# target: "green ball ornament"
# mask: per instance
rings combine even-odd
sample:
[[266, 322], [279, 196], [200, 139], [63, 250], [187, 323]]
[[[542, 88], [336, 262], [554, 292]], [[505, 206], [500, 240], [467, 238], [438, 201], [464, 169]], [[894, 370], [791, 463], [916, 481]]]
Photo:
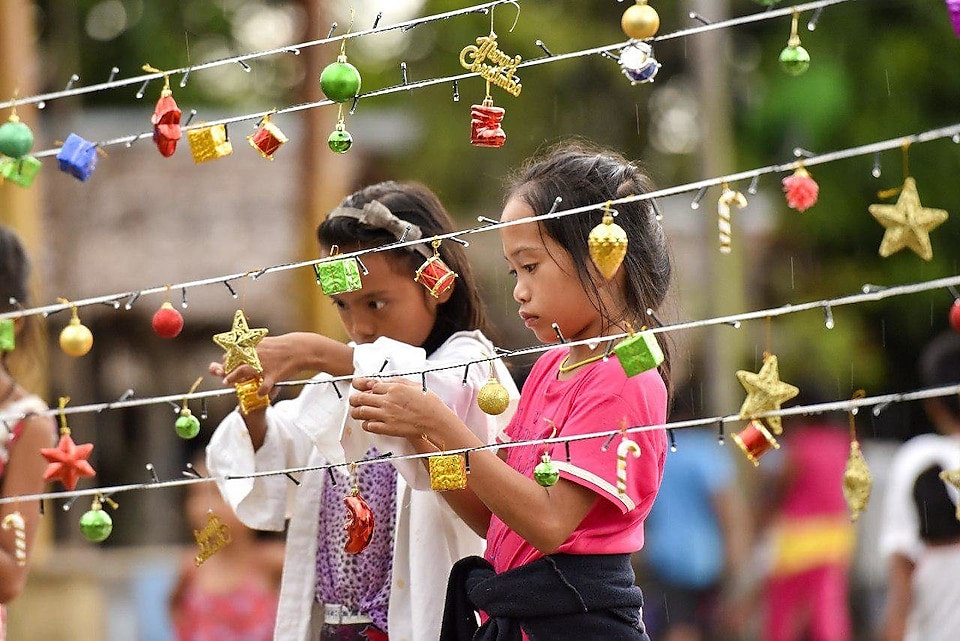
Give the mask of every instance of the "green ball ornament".
[[554, 462], [553, 463], [548, 453], [544, 453], [541, 458], [541, 462], [534, 468], [534, 478], [538, 484], [544, 487], [550, 487], [554, 485], [558, 482], [560, 475], [559, 470]]
[[806, 49], [799, 45], [794, 46], [787, 46], [781, 52], [779, 58], [780, 64], [784, 71], [791, 75], [797, 76], [806, 72], [809, 67], [811, 58]]
[[339, 103], [350, 101], [359, 93], [361, 85], [361, 76], [356, 67], [346, 61], [346, 55], [340, 55], [336, 62], [332, 63], [325, 67], [320, 76], [320, 83], [323, 93], [330, 99]]
[[340, 154], [344, 154], [352, 147], [353, 141], [351, 134], [346, 130], [342, 124], [338, 124], [336, 129], [332, 132], [328, 138], [328, 147], [334, 152]]
[[92, 542], [101, 542], [108, 538], [112, 531], [113, 525], [111, 516], [99, 507], [99, 503], [95, 501], [93, 508], [81, 516], [79, 523], [79, 527], [82, 534], [86, 539]]
[[178, 435], [184, 439], [191, 439], [197, 436], [200, 430], [200, 422], [198, 418], [192, 414], [189, 409], [185, 408], [180, 411], [180, 414], [175, 423], [175, 428]]
[[32, 132], [26, 124], [20, 121], [18, 117], [14, 116], [0, 127], [0, 154], [16, 159], [21, 158], [30, 152], [34, 143], [34, 137]]

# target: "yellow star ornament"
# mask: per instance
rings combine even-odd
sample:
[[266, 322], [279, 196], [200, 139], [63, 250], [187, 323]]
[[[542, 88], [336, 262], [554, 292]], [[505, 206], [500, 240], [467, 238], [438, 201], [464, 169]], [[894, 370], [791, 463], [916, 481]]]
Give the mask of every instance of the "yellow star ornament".
[[915, 182], [912, 177], [906, 177], [902, 190], [895, 205], [871, 204], [868, 209], [871, 215], [886, 229], [879, 250], [880, 257], [887, 257], [906, 247], [910, 249], [923, 259], [929, 261], [933, 256], [929, 233], [947, 220], [949, 214], [946, 210], [922, 207], [920, 201]]
[[258, 371], [263, 371], [255, 346], [268, 334], [268, 329], [262, 328], [250, 329], [244, 314], [242, 310], [236, 310], [231, 331], [214, 335], [212, 340], [226, 351], [224, 369], [227, 374], [243, 363], [248, 364]]
[[[748, 394], [740, 410], [740, 417], [745, 419], [754, 417], [758, 414], [770, 411], [779, 410], [782, 403], [795, 397], [799, 392], [798, 388], [779, 379], [777, 356], [765, 353], [763, 365], [758, 373], [743, 370], [737, 371], [736, 376]], [[779, 435], [782, 431], [780, 416], [772, 416], [765, 419], [775, 433]]]

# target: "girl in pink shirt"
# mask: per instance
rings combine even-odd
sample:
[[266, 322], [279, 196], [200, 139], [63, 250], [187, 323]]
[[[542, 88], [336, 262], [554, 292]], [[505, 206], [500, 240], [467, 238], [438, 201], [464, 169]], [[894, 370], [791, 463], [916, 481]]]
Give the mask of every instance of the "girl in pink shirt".
[[[591, 438], [550, 445], [536, 445], [470, 452], [467, 489], [443, 494], [450, 504], [473, 529], [487, 537], [486, 558], [470, 557], [453, 566], [441, 640], [494, 639], [543, 641], [562, 638], [648, 641], [641, 618], [642, 599], [628, 557], [643, 545], [643, 524], [659, 488], [667, 448], [664, 428], [628, 434], [640, 446], [641, 456], [627, 456], [626, 492], [617, 488], [617, 447], [621, 439]], [[559, 195], [563, 209], [577, 208], [650, 191], [648, 180], [639, 169], [619, 155], [576, 143], [561, 145], [521, 169], [508, 192], [500, 222], [516, 223], [500, 229], [508, 270], [515, 279], [513, 295], [524, 323], [542, 343], [557, 342], [557, 331], [571, 343], [623, 333], [645, 323], [647, 309], [658, 310], [667, 293], [671, 269], [664, 233], [649, 200], [617, 204], [617, 221], [630, 239], [622, 265], [609, 280], [599, 273], [588, 253], [588, 234], [602, 219], [599, 210], [529, 222], [523, 220], [548, 212]], [[517, 412], [500, 438], [503, 442], [579, 435], [666, 422], [668, 359], [657, 369], [628, 377], [617, 358], [604, 358], [609, 341], [560, 346], [543, 354], [525, 382]], [[367, 431], [405, 437], [421, 452], [436, 451], [431, 442], [449, 450], [483, 445], [435, 395], [400, 379], [355, 379], [351, 413]], [[532, 471], [546, 451], [559, 469], [559, 481], [547, 489], [534, 480]], [[482, 611], [484, 623], [478, 631], [474, 611]]]

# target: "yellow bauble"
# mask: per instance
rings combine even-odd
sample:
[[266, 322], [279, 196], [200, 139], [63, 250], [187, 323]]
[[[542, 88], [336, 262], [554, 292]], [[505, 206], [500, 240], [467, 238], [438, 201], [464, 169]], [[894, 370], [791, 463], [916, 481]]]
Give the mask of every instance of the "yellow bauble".
[[594, 263], [603, 276], [608, 280], [614, 276], [619, 268], [627, 252], [628, 240], [626, 233], [623, 228], [613, 222], [613, 216], [609, 213], [605, 213], [601, 223], [594, 227], [591, 231], [588, 238], [589, 253]]
[[653, 37], [658, 31], [660, 24], [660, 19], [656, 10], [646, 4], [647, 0], [637, 0], [636, 4], [627, 8], [621, 17], [621, 25], [624, 32], [631, 39], [641, 40]]
[[70, 356], [79, 357], [88, 353], [91, 349], [93, 345], [93, 337], [91, 331], [80, 322], [79, 318], [73, 317], [70, 322], [61, 332], [59, 338], [59, 343], [63, 351]]
[[477, 403], [481, 410], [486, 413], [492, 415], [498, 415], [504, 412], [508, 408], [510, 401], [508, 390], [494, 377], [492, 376], [481, 388], [478, 393]]

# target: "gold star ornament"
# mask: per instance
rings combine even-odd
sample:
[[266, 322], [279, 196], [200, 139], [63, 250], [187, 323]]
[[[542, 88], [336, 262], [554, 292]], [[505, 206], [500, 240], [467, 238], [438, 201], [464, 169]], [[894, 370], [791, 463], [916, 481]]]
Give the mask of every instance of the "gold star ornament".
[[[795, 397], [799, 392], [798, 388], [779, 379], [777, 356], [767, 353], [764, 357], [763, 365], [758, 373], [743, 370], [737, 371], [736, 376], [748, 394], [740, 410], [740, 418], [751, 419], [757, 415], [765, 412], [779, 410], [782, 403]], [[782, 431], [780, 416], [772, 416], [765, 419], [775, 434], [779, 435]]]
[[232, 371], [241, 364], [248, 364], [259, 372], [263, 370], [255, 346], [268, 334], [268, 329], [262, 328], [250, 329], [245, 316], [242, 310], [236, 310], [231, 331], [214, 335], [212, 340], [226, 351], [224, 363], [224, 369], [227, 373]]
[[947, 220], [949, 214], [946, 210], [922, 207], [920, 201], [915, 182], [912, 177], [906, 177], [902, 190], [895, 205], [871, 204], [868, 212], [886, 229], [879, 250], [880, 257], [887, 257], [905, 248], [909, 248], [923, 259], [929, 261], [933, 256], [929, 233]]

